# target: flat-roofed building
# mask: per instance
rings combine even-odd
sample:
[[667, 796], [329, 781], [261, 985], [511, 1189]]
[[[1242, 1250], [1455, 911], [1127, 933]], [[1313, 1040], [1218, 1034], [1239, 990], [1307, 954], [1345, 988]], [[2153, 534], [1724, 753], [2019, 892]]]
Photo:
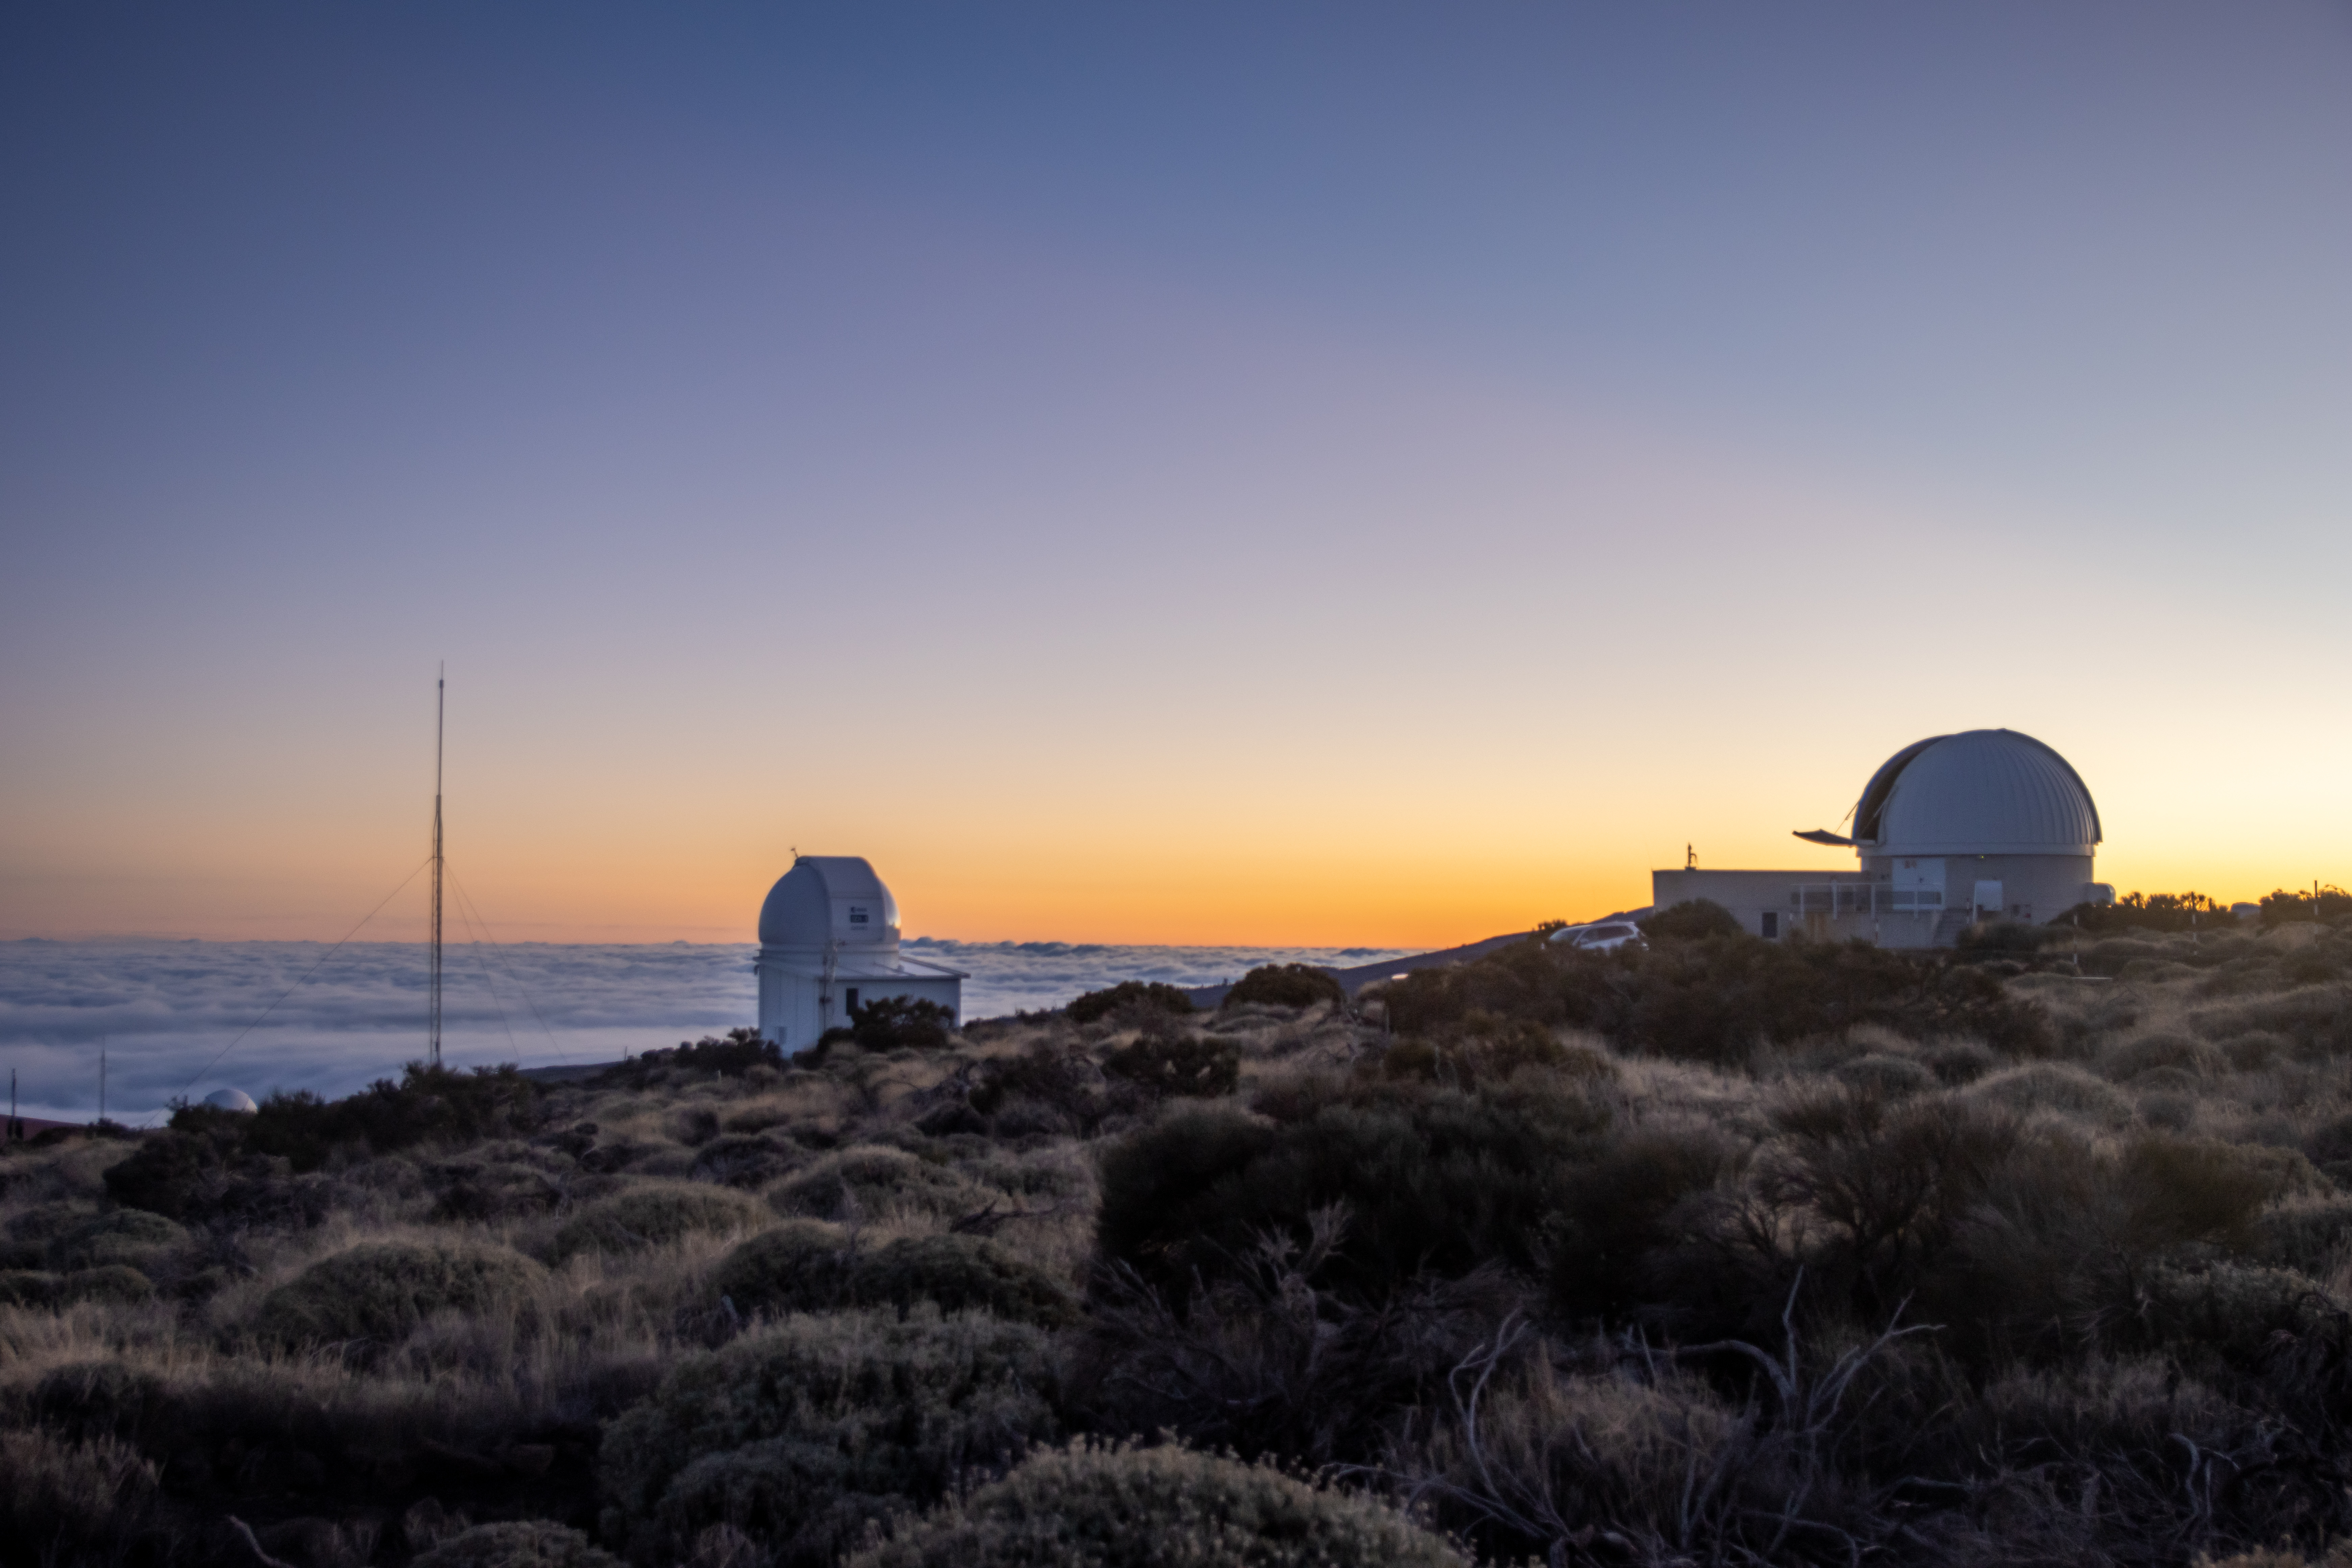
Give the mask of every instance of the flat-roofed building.
[[888, 997], [934, 1002], [961, 1024], [961, 984], [967, 973], [906, 956], [902, 952], [898, 909], [890, 891], [864, 858], [801, 856], [765, 898], [759, 921], [759, 1029], [762, 1037], [792, 1051], [814, 1046], [827, 1028], [850, 1024], [850, 1010]]
[[2031, 736], [2005, 729], [1971, 731], [1919, 741], [1893, 755], [1872, 776], [1854, 806], [1851, 837], [1820, 829], [1795, 834], [1808, 842], [1854, 847], [1859, 864], [1854, 871], [1675, 869], [1653, 871], [1654, 905], [1661, 909], [1696, 900], [1711, 900], [1730, 910], [1749, 932], [1774, 940], [1796, 933], [1827, 941], [1861, 938], [1892, 947], [1947, 946], [1979, 919], [2046, 921], [2084, 902], [2112, 902], [2113, 888], [2093, 881], [2095, 852], [2103, 837], [2098, 813], [2088, 788], [2060, 752]]

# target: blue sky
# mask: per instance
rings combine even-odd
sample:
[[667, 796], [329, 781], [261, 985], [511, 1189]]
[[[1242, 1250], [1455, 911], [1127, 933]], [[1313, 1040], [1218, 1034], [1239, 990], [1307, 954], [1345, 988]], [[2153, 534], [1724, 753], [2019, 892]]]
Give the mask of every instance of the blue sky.
[[1836, 818], [1881, 757], [1920, 734], [2007, 723], [2059, 745], [2099, 794], [2119, 880], [2248, 896], [2344, 865], [2346, 506], [2352, 494], [2352, 14], [2341, 6], [415, 6], [19, 9], [0, 24], [0, 192], [15, 219], [0, 265], [0, 934], [332, 935], [414, 862], [433, 667], [452, 663], [456, 848], [520, 935], [733, 940], [793, 847], [875, 855], [920, 931], [971, 938], [1433, 943], [1627, 904], [1694, 839], [1718, 863], [1786, 861], [1786, 829]]

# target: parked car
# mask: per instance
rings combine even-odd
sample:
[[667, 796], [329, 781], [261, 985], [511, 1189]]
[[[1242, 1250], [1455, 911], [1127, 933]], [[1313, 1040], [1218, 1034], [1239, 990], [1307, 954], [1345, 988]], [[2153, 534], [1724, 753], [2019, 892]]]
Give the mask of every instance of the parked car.
[[1564, 942], [1582, 951], [1611, 952], [1627, 944], [1644, 945], [1638, 927], [1627, 921], [1604, 921], [1581, 927], [1566, 927], [1553, 933], [1549, 940], [1556, 943]]

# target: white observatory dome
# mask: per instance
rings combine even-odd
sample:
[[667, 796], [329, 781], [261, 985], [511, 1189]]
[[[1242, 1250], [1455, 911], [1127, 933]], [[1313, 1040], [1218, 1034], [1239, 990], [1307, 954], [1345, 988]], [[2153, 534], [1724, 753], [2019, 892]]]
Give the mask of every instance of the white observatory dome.
[[253, 1112], [258, 1109], [255, 1100], [242, 1090], [231, 1088], [224, 1088], [209, 1094], [202, 1100], [205, 1106], [237, 1112]]
[[759, 921], [759, 939], [762, 947], [821, 950], [828, 946], [898, 946], [900, 938], [898, 911], [890, 892], [864, 858], [803, 856], [772, 888], [763, 903]]
[[2090, 794], [2072, 766], [2054, 750], [2030, 736], [2006, 729], [1973, 731], [1923, 740], [1895, 753], [1872, 777], [1854, 810], [1853, 841], [1867, 854], [1890, 857], [2035, 855], [2090, 856], [2102, 837], [2098, 814]]

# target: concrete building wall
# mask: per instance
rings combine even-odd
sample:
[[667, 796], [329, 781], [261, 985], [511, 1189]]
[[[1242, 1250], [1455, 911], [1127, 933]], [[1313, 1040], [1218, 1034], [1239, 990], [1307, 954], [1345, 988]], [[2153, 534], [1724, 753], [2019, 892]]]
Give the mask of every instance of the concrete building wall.
[[759, 968], [759, 1027], [761, 1037], [792, 1052], [814, 1045], [826, 1029], [850, 1024], [849, 1008], [890, 997], [929, 1001], [946, 1008], [961, 1023], [961, 978], [954, 976], [914, 975], [835, 975], [827, 1002], [822, 973], [799, 973], [799, 966], [763, 961]]
[[1723, 906], [1752, 934], [1778, 940], [1799, 932], [1813, 940], [1864, 940], [1896, 949], [1948, 945], [1979, 916], [1979, 893], [1987, 895], [1986, 914], [2039, 924], [2094, 897], [2090, 856], [2011, 855], [1869, 858], [1860, 867], [1796, 870], [1654, 870], [1653, 903], [1660, 909], [1703, 899]]

